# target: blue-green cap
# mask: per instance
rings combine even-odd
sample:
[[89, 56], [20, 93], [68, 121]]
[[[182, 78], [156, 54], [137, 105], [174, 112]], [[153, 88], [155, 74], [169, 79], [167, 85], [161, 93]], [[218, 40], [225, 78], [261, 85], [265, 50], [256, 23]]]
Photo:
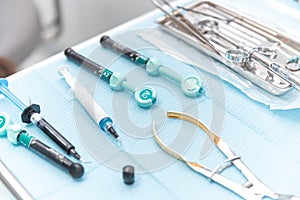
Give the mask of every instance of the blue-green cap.
[[121, 90], [123, 89], [122, 84], [125, 80], [126, 82], [126, 77], [118, 73], [113, 73], [110, 78], [109, 83], [110, 87], [114, 90]]
[[182, 91], [183, 89], [184, 94], [190, 97], [195, 97], [199, 95], [201, 93], [202, 89], [202, 84], [203, 86], [201, 79], [195, 76], [189, 76], [182, 81], [181, 85]]
[[12, 123], [12, 122], [8, 114], [4, 112], [1, 112], [0, 115], [0, 136], [2, 136], [6, 135], [6, 129], [8, 125]]
[[9, 141], [16, 145], [16, 144], [20, 143], [18, 141], [18, 136], [19, 134], [22, 130], [22, 125], [18, 124], [10, 124], [7, 128], [7, 137]]
[[134, 93], [134, 97], [138, 105], [143, 108], [147, 108], [150, 107], [156, 102], [157, 94], [154, 88], [147, 86], [143, 86], [145, 87], [140, 87], [136, 89]]

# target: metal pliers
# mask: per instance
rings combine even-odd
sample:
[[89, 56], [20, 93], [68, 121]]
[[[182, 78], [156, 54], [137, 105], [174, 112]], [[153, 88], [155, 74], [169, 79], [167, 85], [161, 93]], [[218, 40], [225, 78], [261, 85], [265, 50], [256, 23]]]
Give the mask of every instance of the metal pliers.
[[[279, 194], [274, 191], [267, 186], [258, 179], [242, 161], [240, 156], [237, 156], [231, 149], [219, 136], [214, 133], [208, 128], [200, 121], [196, 119], [189, 115], [178, 112], [167, 112], [168, 118], [176, 118], [188, 121], [196, 125], [202, 129], [208, 136], [211, 140], [227, 158], [224, 163], [218, 166], [213, 170], [210, 169], [198, 163], [189, 161], [181, 155], [167, 147], [160, 139], [155, 129], [155, 125], [153, 121], [153, 129], [154, 137], [159, 146], [167, 153], [173, 157], [184, 162], [185, 164], [193, 170], [207, 177], [211, 180], [216, 182], [232, 191], [241, 197], [248, 200], [254, 200], [263, 199], [264, 197], [268, 197], [272, 199], [291, 200], [300, 200], [300, 197], [292, 195]], [[248, 180], [245, 184], [241, 185], [219, 174], [222, 172], [222, 171], [232, 165], [236, 167], [244, 176]]]

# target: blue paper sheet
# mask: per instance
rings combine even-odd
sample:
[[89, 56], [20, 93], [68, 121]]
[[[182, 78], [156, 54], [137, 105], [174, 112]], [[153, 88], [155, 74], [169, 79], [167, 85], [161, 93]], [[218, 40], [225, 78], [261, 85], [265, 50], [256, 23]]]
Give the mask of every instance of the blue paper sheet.
[[[216, 132], [242, 159], [259, 179], [277, 192], [294, 194], [300, 196], [300, 158], [299, 109], [284, 111], [270, 111], [267, 106], [258, 103], [248, 98], [236, 88], [220, 79], [177, 60], [157, 49], [137, 36], [139, 31], [146, 27], [158, 28], [154, 21], [161, 13], [155, 12], [144, 17], [139, 22], [131, 23], [130, 29], [121, 33], [114, 31], [109, 32], [112, 37], [138, 50], [146, 55], [159, 58], [167, 66], [184, 76], [191, 75], [200, 76], [204, 82], [203, 94], [196, 99], [186, 97], [175, 83], [161, 77], [151, 77], [141, 68], [99, 45], [100, 35], [74, 49], [102, 65], [126, 75], [128, 81], [137, 86], [144, 85], [153, 86], [158, 92], [158, 102], [150, 109], [142, 109], [137, 106], [131, 94], [125, 91], [112, 91], [106, 83], [66, 59], [61, 53], [24, 76], [10, 83], [9, 88], [26, 103], [30, 97], [32, 102], [40, 104], [44, 118], [50, 122], [72, 142], [82, 157], [88, 164], [84, 164], [86, 172], [82, 180], [74, 180], [66, 173], [21, 146], [15, 147], [6, 138], [0, 138], [1, 158], [35, 199], [166, 199], [241, 199], [236, 195], [225, 188], [192, 171], [181, 162], [175, 160], [163, 152], [155, 142], [152, 135], [151, 122], [155, 120], [157, 129], [162, 140], [191, 160], [201, 163], [213, 169], [225, 159], [223, 155], [209, 141], [203, 132], [191, 124], [178, 120], [166, 118], [166, 111], [174, 110], [188, 113], [202, 120]], [[68, 86], [56, 71], [62, 65], [68, 65], [73, 76], [87, 87], [96, 100], [113, 119], [123, 145], [123, 150], [115, 146], [92, 120], [73, 95]], [[137, 173], [135, 182], [131, 187], [122, 183], [122, 167], [128, 164], [134, 165]], [[8, 112], [16, 123], [20, 123], [20, 111], [4, 98], [0, 102], [1, 111]], [[27, 125], [26, 129], [42, 141], [63, 153], [55, 144], [33, 125]], [[242, 184], [245, 180], [237, 170], [230, 168], [223, 175]]]

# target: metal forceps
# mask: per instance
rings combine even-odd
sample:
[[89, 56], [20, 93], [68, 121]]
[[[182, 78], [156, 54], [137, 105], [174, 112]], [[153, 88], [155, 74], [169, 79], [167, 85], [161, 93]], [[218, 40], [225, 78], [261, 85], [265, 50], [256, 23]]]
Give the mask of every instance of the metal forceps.
[[[239, 42], [230, 38], [228, 35], [223, 35], [218, 31], [219, 25], [217, 21], [211, 20], [204, 20], [197, 23], [200, 25], [205, 32], [210, 32], [218, 37], [214, 39], [221, 38], [230, 43], [237, 48], [233, 49], [230, 49], [225, 52], [226, 59], [237, 64], [255, 61], [255, 62], [259, 63], [267, 69], [271, 71], [289, 82], [298, 90], [300, 91], [300, 77], [294, 74], [289, 70], [285, 67], [271, 60], [277, 56], [276, 51], [267, 47], [263, 47], [259, 46], [254, 48], [242, 42]], [[297, 57], [290, 60], [287, 64], [298, 63]]]
[[[171, 19], [173, 23], [180, 27], [184, 30], [191, 34], [196, 38], [205, 46], [212, 51], [218, 54], [220, 54], [220, 53], [203, 35], [188, 19], [181, 14], [179, 13], [178, 9], [177, 9], [170, 4], [167, 0], [151, 0], [154, 5], [163, 12]], [[166, 5], [172, 10], [172, 14], [171, 14], [162, 6]]]
[[[225, 54], [227, 59], [232, 62], [238, 63], [242, 63], [249, 62], [252, 60], [254, 60], [259, 63], [263, 66], [276, 74], [284, 79], [290, 83], [299, 91], [300, 91], [300, 77], [294, 74], [289, 70], [279, 64], [272, 61], [268, 58], [264, 52], [261, 47], [253, 48], [252, 49], [246, 46], [243, 47], [239, 49], [233, 49], [227, 50], [226, 54]], [[298, 65], [295, 58], [295, 60], [286, 63], [288, 64], [292, 64], [296, 63]]]
[[[200, 121], [186, 114], [178, 112], [173, 112], [167, 111], [167, 118], [175, 118], [188, 121], [194, 124], [202, 129], [207, 135], [210, 139], [219, 149], [227, 158], [224, 162], [225, 163], [220, 165], [213, 170], [212, 170], [200, 164], [195, 162], [189, 161], [181, 155], [167, 147], [160, 139], [155, 129], [155, 125], [153, 121], [153, 129], [154, 137], [159, 146], [168, 154], [173, 157], [183, 162], [194, 171], [199, 173], [216, 182], [234, 192], [241, 197], [248, 200], [254, 200], [263, 199], [264, 197], [268, 197], [274, 199], [296, 200], [300, 200], [300, 198], [293, 195], [278, 194], [271, 189], [260, 181], [250, 170], [243, 162], [240, 156], [237, 156], [231, 149], [219, 136], [214, 133]], [[220, 173], [227, 168], [232, 165], [236, 167], [244, 176], [248, 180], [245, 184], [241, 185], [221, 175]]]

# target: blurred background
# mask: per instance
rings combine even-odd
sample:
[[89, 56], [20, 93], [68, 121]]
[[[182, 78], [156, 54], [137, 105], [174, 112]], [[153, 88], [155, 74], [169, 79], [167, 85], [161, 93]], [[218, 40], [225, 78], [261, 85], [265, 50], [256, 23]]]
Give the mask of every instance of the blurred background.
[[0, 0], [0, 77], [5, 77], [15, 72], [30, 66], [63, 50], [67, 47], [77, 44], [89, 38], [105, 31], [154, 9], [151, 0], [132, 0], [128, 1], [120, 0], [20, 0]]
[[0, 0], [0, 76], [4, 77], [9, 74], [13, 73], [13, 67], [17, 71], [32, 65], [61, 51], [70, 46], [74, 45], [83, 41], [104, 31], [114, 27], [138, 16], [146, 13], [154, 8], [150, 0], [132, 0], [128, 1], [118, 0], [28, 0]]

